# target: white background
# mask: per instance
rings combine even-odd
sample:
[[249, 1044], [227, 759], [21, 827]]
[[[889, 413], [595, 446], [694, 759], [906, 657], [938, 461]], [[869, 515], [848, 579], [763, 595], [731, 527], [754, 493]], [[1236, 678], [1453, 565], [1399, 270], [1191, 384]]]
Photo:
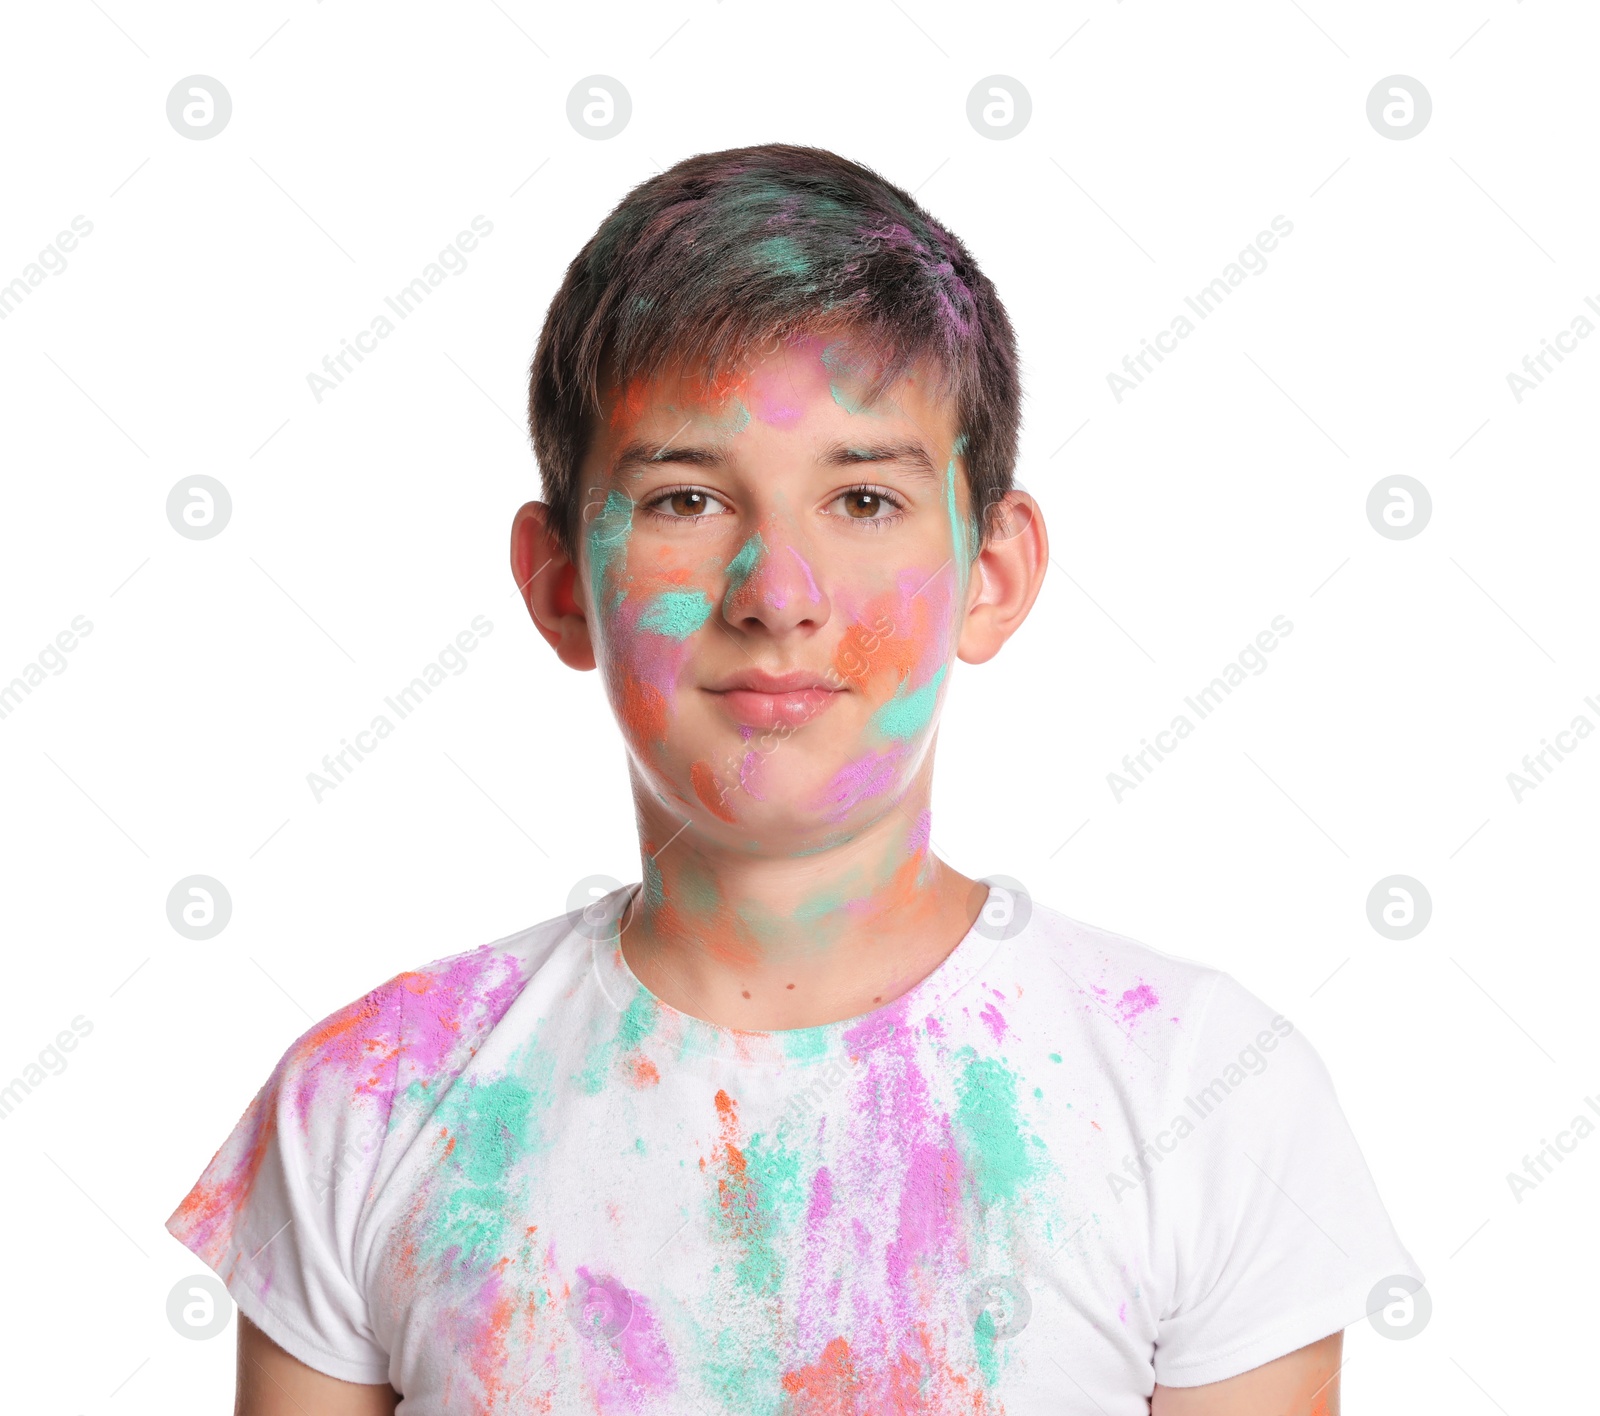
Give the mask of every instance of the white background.
[[[226, 1410], [233, 1338], [184, 1339], [165, 1318], [167, 1291], [198, 1266], [161, 1225], [294, 1035], [389, 975], [560, 912], [583, 875], [638, 876], [621, 753], [595, 679], [565, 672], [526, 623], [505, 561], [510, 515], [537, 487], [520, 411], [535, 334], [566, 263], [628, 187], [688, 153], [773, 139], [826, 145], [879, 168], [963, 236], [1000, 288], [1019, 331], [1028, 392], [1019, 476], [1046, 507], [1056, 563], [1032, 619], [996, 663], [958, 672], [945, 720], [934, 838], [961, 870], [1010, 874], [1066, 913], [1224, 968], [1292, 1017], [1324, 1055], [1401, 1235], [1429, 1277], [1433, 1320], [1409, 1342], [1350, 1331], [1347, 1412], [1576, 1410], [1581, 1355], [1593, 1347], [1599, 1135], [1517, 1203], [1505, 1177], [1600, 1092], [1593, 895], [1600, 740], [1588, 739], [1518, 803], [1505, 776], [1600, 694], [1594, 608], [1596, 338], [1517, 403], [1505, 376], [1600, 295], [1594, 161], [1600, 21], [1578, 2], [956, 5], [918, 0], [775, 6], [728, 0], [581, 7], [484, 0], [432, 7], [281, 0], [222, 7], [75, 1], [8, 8], [3, 111], [9, 138], [0, 282], [12, 280], [79, 213], [94, 232], [0, 323], [7, 499], [0, 524], [1, 682], [82, 614], [94, 630], [0, 726], [6, 895], [3, 1083], [80, 1014], [94, 1030], [1, 1124], [8, 1410], [128, 1414]], [[1120, 404], [1105, 378], [1279, 213], [1295, 226], [1269, 263]], [[319, 805], [305, 777], [478, 614], [495, 628], [445, 686]], [[1254, 677], [1120, 803], [1105, 777], [1278, 614], [1295, 628]], [[320, 404], [305, 380], [479, 213], [495, 227], [456, 275]], [[225, 882], [234, 916], [216, 939], [187, 941], [166, 920], [168, 890], [197, 872]], [[1386, 540], [1366, 520], [1368, 489], [1401, 472], [1429, 487], [1433, 519], [1413, 540]], [[230, 489], [233, 519], [214, 540], [185, 540], [166, 521], [168, 489], [198, 473]], [[1396, 943], [1367, 923], [1367, 892], [1395, 872], [1422, 880], [1434, 901], [1428, 928]], [[588, 74], [613, 75], [633, 97], [628, 128], [595, 142], [567, 122], [567, 92]], [[167, 92], [189, 74], [213, 75], [233, 98], [226, 130], [191, 142], [167, 122]], [[1394, 142], [1367, 122], [1368, 90], [1394, 73], [1418, 78], [1434, 101], [1426, 130]], [[998, 142], [968, 123], [967, 93], [995, 73], [1029, 90], [1032, 122]]]

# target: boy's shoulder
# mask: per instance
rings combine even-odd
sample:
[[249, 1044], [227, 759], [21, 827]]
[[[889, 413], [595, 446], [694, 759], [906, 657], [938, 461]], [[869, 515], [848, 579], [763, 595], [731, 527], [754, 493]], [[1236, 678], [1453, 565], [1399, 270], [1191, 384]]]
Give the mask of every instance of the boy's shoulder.
[[273, 1084], [297, 1095], [302, 1119], [319, 1099], [339, 1099], [350, 1105], [373, 1101], [386, 1114], [397, 1096], [419, 1082], [425, 1087], [463, 1067], [558, 948], [573, 936], [577, 915], [561, 915], [499, 939], [399, 972], [312, 1026], [287, 1049], [274, 1072]]
[[1207, 1067], [1264, 1038], [1274, 1048], [1278, 1038], [1296, 1037], [1291, 1052], [1304, 1055], [1307, 1068], [1321, 1067], [1308, 1043], [1289, 1019], [1223, 969], [1160, 949], [1031, 901], [1031, 918], [1016, 942], [1032, 946], [1017, 953], [1017, 981], [1046, 997], [1035, 1001], [1077, 1019], [1082, 1026], [1075, 1032], [1100, 1053], [1108, 1049], [1156, 1064], [1157, 1069]]
[[1124, 1010], [1156, 1006], [1158, 1000], [1205, 1002], [1220, 986], [1234, 983], [1227, 973], [1194, 959], [1167, 952], [1110, 929], [1088, 923], [1031, 899], [1026, 927], [1019, 933], [1074, 987], [1109, 999]]

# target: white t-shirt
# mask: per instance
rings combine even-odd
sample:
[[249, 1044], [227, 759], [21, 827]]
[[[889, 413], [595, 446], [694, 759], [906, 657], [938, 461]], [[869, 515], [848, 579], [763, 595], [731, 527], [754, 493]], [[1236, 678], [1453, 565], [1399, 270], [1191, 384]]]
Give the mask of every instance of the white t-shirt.
[[1239, 1374], [1360, 1320], [1380, 1278], [1420, 1275], [1394, 1233], [1320, 1061], [1298, 1031], [1227, 977], [1021, 901], [1007, 928], [1005, 900], [992, 892], [986, 914], [939, 968], [907, 995], [857, 1020], [770, 1034], [714, 1027], [661, 1004], [634, 977], [616, 944], [566, 916], [396, 978], [315, 1027], [292, 1046], [167, 1227], [225, 1280], [243, 1313], [304, 1363], [346, 1381], [394, 1384], [407, 1416], [517, 1412], [812, 1416], [899, 1411], [997, 1416], [1144, 1415], [1153, 1385], [1194, 1386]]

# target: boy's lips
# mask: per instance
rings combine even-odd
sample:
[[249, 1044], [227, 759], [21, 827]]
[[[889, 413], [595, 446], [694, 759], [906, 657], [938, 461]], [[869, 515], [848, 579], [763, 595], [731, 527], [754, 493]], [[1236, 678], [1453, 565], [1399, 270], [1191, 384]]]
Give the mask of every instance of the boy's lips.
[[747, 670], [734, 675], [707, 690], [726, 713], [738, 724], [765, 729], [780, 725], [799, 726], [827, 710], [845, 691], [844, 686], [813, 673], [803, 671], [775, 674], [757, 670]]

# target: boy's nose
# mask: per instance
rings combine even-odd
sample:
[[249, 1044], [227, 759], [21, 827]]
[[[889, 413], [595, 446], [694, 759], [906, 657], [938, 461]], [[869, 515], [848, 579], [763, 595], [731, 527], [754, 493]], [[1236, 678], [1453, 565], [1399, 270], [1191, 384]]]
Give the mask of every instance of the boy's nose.
[[773, 634], [801, 627], [820, 628], [828, 619], [832, 610], [799, 539], [780, 526], [769, 523], [744, 543], [727, 567], [728, 587], [723, 600], [723, 616], [729, 624], [747, 628], [763, 627]]

